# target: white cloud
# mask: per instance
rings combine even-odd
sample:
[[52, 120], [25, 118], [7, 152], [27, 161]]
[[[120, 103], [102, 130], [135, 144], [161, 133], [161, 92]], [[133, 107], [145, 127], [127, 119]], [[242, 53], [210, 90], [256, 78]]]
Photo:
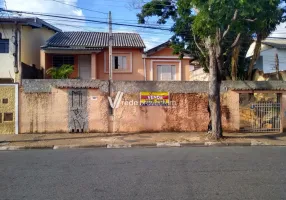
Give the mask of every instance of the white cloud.
[[284, 23], [282, 23], [275, 28], [277, 28], [276, 31], [275, 31], [269, 36], [272, 37], [281, 37], [286, 38], [286, 22]]
[[80, 17], [84, 16], [82, 10], [78, 9], [74, 10], [73, 9], [73, 13], [78, 16]]
[[[32, 12], [46, 13], [53, 14], [71, 15], [76, 17], [80, 17], [84, 19], [84, 15], [81, 9], [78, 9], [74, 7], [64, 4], [69, 4], [75, 6], [77, 5], [78, 1], [79, 0], [65, 0], [63, 1], [59, 0], [59, 2], [50, 0], [6, 0], [7, 4], [7, 8], [11, 10], [16, 10]], [[56, 18], [41, 16], [36, 16], [43, 19], [49, 23], [50, 23], [64, 30], [68, 30], [70, 31], [75, 30], [79, 30], [78, 26], [79, 27], [85, 26], [85, 22], [67, 22], [67, 20]], [[60, 1], [64, 3], [59, 3]]]

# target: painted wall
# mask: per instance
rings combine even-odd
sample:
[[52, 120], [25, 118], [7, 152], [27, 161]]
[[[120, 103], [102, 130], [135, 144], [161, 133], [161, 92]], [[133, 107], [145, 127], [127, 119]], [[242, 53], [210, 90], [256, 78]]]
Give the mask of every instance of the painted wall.
[[[286, 50], [282, 49], [279, 49], [273, 48], [261, 52], [262, 60], [260, 60], [257, 64], [257, 68], [259, 69], [263, 69], [264, 73], [270, 73], [275, 72], [274, 65], [275, 67], [275, 54], [278, 53], [279, 61], [279, 67], [281, 71], [284, 70], [286, 70]], [[261, 66], [262, 64], [263, 66], [263, 67]]]
[[[131, 105], [127, 103], [139, 101], [139, 93], [136, 94], [125, 94], [119, 108], [115, 110], [114, 118], [115, 118], [114, 124], [115, 132], [189, 132], [199, 132], [207, 130], [209, 119], [209, 115], [207, 110], [208, 100], [208, 95], [204, 93], [175, 94], [171, 94], [170, 98], [174, 106], [164, 107], [157, 106], [153, 107], [144, 107], [137, 105]], [[238, 123], [239, 117], [238, 109], [235, 103], [238, 103], [238, 93], [226, 93], [221, 97], [222, 107], [222, 120], [224, 131], [238, 131], [239, 127]]]
[[[157, 57], [155, 58], [147, 57], [146, 60], [146, 70], [147, 80], [152, 80], [152, 76], [153, 76], [153, 80], [157, 80], [157, 66], [165, 64], [170, 65], [176, 65], [176, 74], [177, 80], [187, 81], [189, 80], [190, 72], [190, 63], [189, 65], [190, 59], [184, 57], [181, 61], [177, 56], [179, 55], [173, 55], [173, 50], [170, 48], [165, 48], [161, 50], [153, 54], [152, 53], [152, 57]], [[179, 66], [181, 62], [181, 72], [180, 74]], [[166, 58], [168, 57], [176, 57], [174, 58]], [[150, 69], [153, 67], [153, 70]]]
[[[15, 134], [15, 87], [13, 86], [6, 86], [0, 85], [0, 134]], [[9, 114], [12, 119], [10, 117], [9, 121], [5, 120], [5, 115], [6, 115]]]
[[282, 107], [281, 114], [283, 117], [282, 124], [284, 133], [286, 130], [286, 93], [283, 93], [282, 95], [282, 99], [281, 104], [282, 102]]
[[[119, 54], [128, 56], [128, 60], [129, 62], [127, 71], [113, 71], [113, 80], [144, 80], [144, 71], [142, 55], [142, 51], [141, 49], [131, 48], [123, 49], [118, 48], [114, 48], [113, 51], [113, 55], [119, 55]], [[103, 52], [99, 53], [96, 58], [97, 79], [104, 80], [108, 80], [109, 74], [109, 53], [108, 49], [104, 49]], [[132, 60], [131, 57], [131, 53], [132, 55]]]
[[44, 45], [49, 38], [53, 36], [55, 32], [46, 28], [38, 28], [36, 29], [29, 26], [22, 26], [21, 35], [21, 62], [23, 62], [29, 65], [35, 64], [38, 69], [40, 66], [40, 52], [41, 48], [40, 47]]
[[20, 133], [44, 133], [91, 132], [108, 132], [108, 112], [109, 114], [107, 96], [98, 90], [92, 89], [88, 90], [84, 89], [61, 89], [53, 88], [50, 93], [27, 93], [20, 89], [20, 115], [19, 119], [20, 125]]
[[200, 69], [195, 69], [191, 71], [190, 72], [190, 79], [188, 80], [193, 81], [209, 81], [209, 73], [204, 72], [204, 69], [202, 68], [198, 68]]
[[9, 53], [0, 53], [0, 78], [11, 78], [15, 80], [14, 65], [14, 57], [13, 55], [15, 52], [14, 38], [15, 32], [14, 34], [15, 28], [15, 26], [11, 24], [2, 24], [1, 27], [0, 32], [2, 35], [2, 39], [9, 39]]
[[[20, 55], [21, 57], [21, 61], [29, 65], [34, 64], [38, 67], [40, 67], [40, 46], [44, 45], [46, 41], [52, 36], [53, 36], [55, 32], [45, 28], [33, 29], [29, 26], [21, 26], [21, 51]], [[15, 40], [15, 31], [16, 27], [12, 24], [2, 24], [3, 29], [0, 30], [2, 35], [3, 39], [10, 39], [9, 48], [9, 54], [0, 54], [0, 61], [1, 59], [0, 68], [0, 78], [10, 78], [17, 79], [14, 72], [14, 58], [13, 53], [15, 53], [15, 46], [13, 43]]]
[[[135, 82], [116, 82], [112, 87], [114, 90], [113, 98], [119, 90], [125, 91], [119, 108], [114, 110], [114, 121], [110, 116], [110, 111], [108, 99], [108, 88], [96, 89], [84, 89], [76, 88], [80, 84], [86, 84], [86, 82], [75, 80], [67, 80], [68, 90], [60, 87], [67, 87], [63, 85], [57, 87], [57, 81], [50, 84], [41, 84], [49, 80], [44, 80], [27, 85], [24, 82], [24, 87], [20, 91], [20, 133], [50, 133], [73, 132], [117, 132], [127, 133], [134, 132], [183, 131], [206, 131], [208, 123], [207, 100], [207, 86], [197, 87], [202, 92], [189, 92], [195, 91], [196, 87], [187, 87], [184, 89], [176, 87], [171, 83], [163, 83], [163, 85], [169, 85], [172, 90], [166, 89], [162, 89], [157, 85], [149, 85], [150, 82], [137, 82], [151, 88], [148, 89], [141, 87]], [[221, 99], [222, 105], [222, 120], [225, 131], [237, 131], [239, 128], [239, 95], [235, 92], [230, 91], [223, 94]], [[139, 106], [140, 95], [140, 91], [169, 91], [171, 100], [174, 106], [164, 107], [157, 106], [153, 107], [145, 107]], [[104, 81], [96, 84], [101, 88]], [[92, 86], [85, 85], [81, 88], [88, 88]]]
[[[118, 108], [114, 110], [114, 117], [110, 117], [110, 109], [108, 99], [108, 81], [104, 81], [92, 80], [88, 81], [74, 80], [23, 80], [23, 86], [20, 90], [20, 133], [45, 133], [68, 132], [109, 132], [120, 133], [143, 132], [156, 132], [160, 131], [175, 132], [183, 132], [206, 131], [209, 119], [207, 110], [208, 94], [208, 82], [185, 82], [117, 81], [112, 83], [111, 87], [113, 91], [112, 97], [114, 99], [118, 91], [122, 91], [124, 94], [121, 102]], [[238, 81], [236, 82], [223, 82], [221, 88], [221, 100], [222, 120], [224, 131], [228, 132], [239, 131], [242, 126], [242, 122], [247, 117], [247, 113], [243, 113], [240, 105], [243, 106], [242, 93], [251, 93], [252, 89], [244, 91], [240, 89], [259, 88], [282, 88], [286, 89], [286, 84], [280, 81], [258, 82], [246, 82]], [[139, 106], [140, 95], [140, 91], [165, 91], [170, 93], [170, 99], [172, 102], [172, 106], [162, 107], [158, 106], [150, 107]], [[282, 124], [286, 129], [286, 92], [282, 97]], [[245, 101], [247, 106], [251, 102], [246, 95]], [[240, 88], [239, 92], [232, 91]]]

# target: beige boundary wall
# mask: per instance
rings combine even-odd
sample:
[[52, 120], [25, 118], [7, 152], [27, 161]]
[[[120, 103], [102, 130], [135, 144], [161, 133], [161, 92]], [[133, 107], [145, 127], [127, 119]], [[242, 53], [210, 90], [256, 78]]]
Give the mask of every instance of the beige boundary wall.
[[[109, 85], [108, 81], [91, 80], [92, 81], [68, 80], [24, 80], [19, 95], [20, 102], [19, 119], [19, 133], [56, 133], [79, 132], [106, 132], [120, 133], [143, 132], [187, 132], [206, 131], [209, 119], [207, 109], [207, 100], [208, 82], [170, 82], [118, 81], [111, 83], [112, 95], [113, 99], [119, 90], [124, 93], [122, 100], [118, 108], [114, 110], [112, 116], [108, 100], [109, 92]], [[261, 82], [223, 82], [221, 89], [222, 118], [224, 131], [233, 132], [239, 131], [240, 126], [239, 107], [239, 95], [240, 91], [245, 91], [260, 90], [267, 87], [272, 90], [277, 87], [282, 94], [282, 108], [281, 115], [286, 116], [286, 95], [281, 89], [281, 87], [286, 87], [286, 82], [267, 83]], [[163, 107], [145, 107], [137, 105], [140, 99], [140, 92], [144, 91], [154, 92], [158, 91], [170, 93], [170, 99], [175, 106]], [[285, 117], [281, 122], [286, 130], [286, 122]]]

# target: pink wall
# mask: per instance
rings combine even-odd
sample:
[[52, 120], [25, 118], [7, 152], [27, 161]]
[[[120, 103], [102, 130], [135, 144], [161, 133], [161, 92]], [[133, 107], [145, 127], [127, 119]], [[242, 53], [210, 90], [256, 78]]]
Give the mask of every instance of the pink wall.
[[[208, 98], [207, 94], [199, 94], [171, 94], [171, 101], [175, 102], [177, 106], [161, 107], [156, 106], [152, 107], [144, 107], [137, 105], [127, 105], [123, 102], [139, 101], [139, 94], [131, 94], [129, 95], [125, 94], [123, 101], [119, 108], [115, 110], [114, 122], [115, 132], [174, 132], [199, 132], [207, 130], [209, 119], [209, 115], [207, 111]], [[239, 106], [238, 101], [239, 97], [238, 93], [231, 92], [223, 94], [221, 99], [222, 107], [222, 120], [224, 131], [239, 131]]]
[[19, 118], [19, 133], [51, 133], [68, 132], [68, 98], [66, 90], [53, 89], [51, 93], [25, 93], [21, 88], [19, 95], [19, 103], [20, 107]]
[[[147, 57], [146, 60], [146, 70], [147, 80], [151, 80], [152, 74], [151, 76], [152, 71], [151, 73], [152, 62], [153, 64], [153, 80], [157, 80], [157, 65], [163, 64], [172, 65], [176, 65], [177, 69], [176, 71], [177, 75], [177, 77], [180, 77], [179, 70], [179, 63], [181, 63], [181, 80], [184, 81], [188, 81], [189, 79], [190, 74], [189, 65], [190, 59], [188, 58], [183, 58], [181, 61], [178, 57], [178, 55], [173, 55], [173, 50], [170, 48], [165, 48], [151, 55], [153, 57]], [[176, 57], [174, 58], [165, 58], [167, 57]]]
[[[116, 133], [145, 132], [157, 132], [161, 131], [174, 132], [183, 132], [206, 131], [208, 123], [207, 100], [207, 94], [198, 93], [182, 94], [170, 94], [171, 101], [175, 102], [175, 106], [165, 107], [156, 106], [152, 107], [143, 107], [135, 104], [131, 105], [126, 104], [126, 102], [134, 101], [139, 101], [140, 97], [140, 93], [128, 94], [124, 94], [120, 107], [114, 110], [114, 121], [110, 120], [109, 109], [108, 94], [102, 92], [98, 89], [88, 89], [87, 94], [87, 102], [88, 132], [112, 132]], [[69, 132], [68, 126], [69, 112], [69, 103], [68, 90], [53, 88], [51, 93], [25, 93], [21, 88], [20, 93], [20, 133], [52, 133]], [[238, 131], [239, 127], [239, 112], [238, 93], [233, 92], [229, 92], [222, 95], [222, 118], [223, 126], [225, 131]]]
[[282, 103], [281, 115], [282, 119], [282, 125], [284, 133], [286, 130], [286, 93], [283, 93], [282, 95], [282, 99], [281, 103]]
[[[131, 48], [114, 48], [113, 51], [113, 55], [118, 55], [118, 53], [120, 53], [128, 56], [128, 55], [132, 54], [132, 59], [129, 57], [127, 57], [129, 62], [128, 67], [129, 70], [125, 72], [119, 72], [114, 71], [113, 74], [113, 80], [144, 80], [144, 71], [142, 55], [142, 51], [141, 49]], [[104, 49], [104, 51], [98, 54], [97, 55], [97, 66], [96, 64], [97, 72], [97, 79], [104, 80], [108, 80], [109, 75], [108, 70], [109, 72], [109, 53], [108, 49]], [[131, 67], [131, 62], [132, 64], [132, 70]], [[105, 68], [106, 70], [103, 69]]]

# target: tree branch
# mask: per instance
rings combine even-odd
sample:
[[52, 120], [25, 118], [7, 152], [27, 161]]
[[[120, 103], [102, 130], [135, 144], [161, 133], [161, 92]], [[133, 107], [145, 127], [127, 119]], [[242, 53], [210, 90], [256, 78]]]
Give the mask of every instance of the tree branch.
[[233, 48], [237, 46], [241, 36], [241, 33], [239, 33], [236, 38], [232, 45], [231, 44], [231, 48]]
[[250, 22], [254, 22], [258, 19], [256, 18], [254, 19], [243, 19], [246, 21]]
[[[227, 28], [224, 32], [222, 38], [223, 39], [228, 33], [230, 29], [231, 24], [229, 24]], [[234, 15], [232, 19], [232, 21], [235, 21], [237, 18], [238, 14], [238, 10], [236, 8]]]
[[202, 49], [199, 45], [196, 40], [196, 37], [194, 33], [193, 34], [193, 30], [192, 32], [194, 40], [195, 43], [197, 47], [205, 58], [206, 58], [206, 56]]

